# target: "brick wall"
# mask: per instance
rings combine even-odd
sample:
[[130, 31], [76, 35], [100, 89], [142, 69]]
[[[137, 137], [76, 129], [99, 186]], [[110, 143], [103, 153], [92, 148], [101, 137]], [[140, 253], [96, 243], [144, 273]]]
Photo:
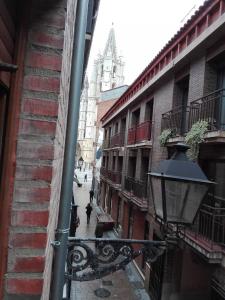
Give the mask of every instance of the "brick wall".
[[[14, 190], [12, 206], [7, 273], [5, 283], [5, 299], [40, 299], [45, 300], [49, 299], [49, 295], [53, 249], [50, 245], [50, 241], [54, 239], [54, 233], [57, 221], [63, 158], [68, 97], [69, 93], [69, 83], [73, 30], [76, 1], [69, 0], [63, 1], [42, 1], [34, 2], [28, 36], [28, 41], [25, 59], [24, 77], [22, 89], [21, 109], [19, 125], [19, 132], [17, 142], [16, 167]], [[67, 5], [67, 15], [65, 11]]]
[[189, 103], [203, 96], [204, 83], [205, 71], [205, 56], [202, 56], [200, 59], [193, 61], [190, 67], [190, 75], [189, 86], [188, 101]]
[[162, 159], [166, 158], [167, 154], [167, 149], [166, 151], [165, 147], [160, 147], [159, 141], [159, 137], [161, 133], [161, 120], [162, 114], [172, 109], [172, 103], [174, 87], [174, 80], [172, 79], [166, 83], [157, 90], [154, 94], [153, 120], [152, 139], [153, 144], [152, 151], [152, 168], [156, 167], [161, 159]]

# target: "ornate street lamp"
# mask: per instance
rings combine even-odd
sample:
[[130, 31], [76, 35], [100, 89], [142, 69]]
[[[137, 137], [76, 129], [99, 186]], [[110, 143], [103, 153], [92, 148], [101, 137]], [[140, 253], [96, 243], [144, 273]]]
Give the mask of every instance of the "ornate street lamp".
[[153, 200], [154, 203], [156, 216], [166, 223], [184, 224], [185, 225], [192, 224], [202, 201], [206, 195], [210, 186], [213, 182], [209, 181], [197, 163], [189, 160], [185, 152], [190, 148], [186, 145], [180, 143], [175, 146], [176, 150], [175, 154], [173, 155], [171, 159], [161, 161], [159, 167], [154, 171], [150, 173], [150, 181]]
[[[189, 147], [184, 144], [176, 144], [176, 152], [171, 159], [162, 161], [156, 171], [149, 173], [150, 176], [151, 188], [155, 209], [156, 216], [162, 220], [165, 226], [169, 223], [187, 225], [192, 223], [195, 217], [203, 199], [207, 193], [209, 187], [213, 182], [209, 181], [197, 163], [191, 161], [186, 157], [186, 152]], [[169, 234], [164, 241], [137, 240], [127, 239], [115, 239], [73, 238], [69, 238], [68, 245], [67, 268], [68, 271], [66, 275], [67, 280], [84, 281], [93, 280], [107, 275], [125, 267], [131, 261], [142, 253], [150, 263], [155, 261], [162, 254], [169, 244], [174, 244], [174, 235]], [[90, 243], [95, 243], [95, 247], [87, 245]], [[140, 245], [139, 250], [132, 244]], [[175, 236], [175, 243], [177, 238], [179, 236]]]

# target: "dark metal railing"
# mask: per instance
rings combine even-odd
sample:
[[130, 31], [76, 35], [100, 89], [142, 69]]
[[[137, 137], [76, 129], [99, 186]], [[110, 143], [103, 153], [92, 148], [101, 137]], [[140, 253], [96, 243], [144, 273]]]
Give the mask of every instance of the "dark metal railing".
[[117, 184], [121, 184], [121, 172], [113, 171], [110, 170], [108, 173], [108, 176], [110, 180]]
[[192, 126], [192, 125], [198, 121], [207, 121], [209, 125], [209, 130], [212, 131], [212, 130], [225, 129], [225, 89], [221, 89], [209, 94], [190, 103], [189, 126], [189, 130]]
[[124, 187], [126, 191], [130, 192], [132, 195], [137, 197], [141, 199], [142, 198], [147, 198], [147, 181], [143, 181], [137, 180], [131, 177], [125, 177], [125, 183]]
[[136, 142], [139, 142], [145, 140], [150, 140], [151, 138], [151, 123], [150, 121], [146, 121], [142, 123], [137, 126], [136, 131]]
[[65, 275], [66, 280], [73, 281], [88, 281], [101, 278], [105, 276], [113, 273], [121, 269], [124, 269], [126, 265], [139, 256], [144, 254], [145, 261], [149, 263], [155, 262], [160, 256], [164, 254], [165, 250], [172, 241], [174, 245], [173, 241], [168, 240], [162, 241], [158, 241], [127, 239], [103, 238], [83, 238], [69, 237], [67, 257], [67, 271]]
[[208, 128], [209, 131], [225, 129], [225, 89], [221, 89], [213, 92], [190, 103], [190, 106], [183, 106], [177, 107], [167, 112], [162, 115], [161, 128], [162, 132], [165, 129], [171, 129], [175, 135], [182, 135], [192, 128], [193, 124], [199, 121], [207, 121], [209, 125]]
[[133, 128], [129, 128], [128, 131], [128, 139], [127, 141], [128, 145], [135, 144], [136, 138], [136, 127], [131, 127]]
[[105, 149], [109, 148], [110, 144], [110, 140], [107, 138], [108, 139], [104, 139], [102, 146], [103, 149]]
[[118, 133], [111, 137], [110, 143], [110, 147], [119, 147], [124, 145], [125, 134], [124, 130], [123, 132]]
[[174, 134], [177, 135], [181, 135], [185, 133], [188, 129], [188, 125], [189, 107], [187, 106], [179, 106], [167, 112], [162, 115], [161, 127], [162, 131], [166, 129], [171, 129]]
[[101, 167], [100, 170], [100, 174], [105, 177], [108, 177], [108, 172], [109, 172], [107, 168], [103, 167]]
[[191, 227], [192, 231], [195, 235], [195, 238], [201, 237], [201, 240], [204, 240], [212, 245], [214, 243], [225, 244], [225, 206], [219, 207], [212, 206], [207, 204], [203, 204], [201, 207], [193, 226]]
[[151, 139], [151, 121], [145, 121], [145, 122], [138, 124], [138, 125], [128, 129], [128, 145]]

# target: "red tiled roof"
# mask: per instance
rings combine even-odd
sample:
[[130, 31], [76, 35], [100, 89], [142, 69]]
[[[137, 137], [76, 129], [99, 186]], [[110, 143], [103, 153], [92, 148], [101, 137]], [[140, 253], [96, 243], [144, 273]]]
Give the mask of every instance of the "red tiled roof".
[[224, 0], [206, 0], [186, 23], [179, 30], [168, 42], [156, 56], [136, 79], [120, 98], [116, 102], [107, 112], [102, 118], [101, 121], [104, 122], [135, 94], [150, 80], [169, 63], [184, 49], [209, 26], [220, 16], [225, 12], [225, 4]]

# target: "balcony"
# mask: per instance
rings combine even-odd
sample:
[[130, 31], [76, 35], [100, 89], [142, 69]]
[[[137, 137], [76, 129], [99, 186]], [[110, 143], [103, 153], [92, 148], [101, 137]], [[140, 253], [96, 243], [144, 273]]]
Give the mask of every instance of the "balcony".
[[[171, 129], [174, 134], [180, 136], [184, 135], [188, 131], [190, 130], [193, 124], [199, 121], [207, 121], [209, 125], [208, 128], [208, 133], [214, 131], [225, 130], [225, 89], [221, 89], [209, 94], [194, 101], [190, 103], [190, 106], [182, 107], [184, 106], [177, 107], [170, 111], [163, 114], [162, 117], [161, 127], [162, 131], [165, 129]], [[209, 138], [214, 136], [211, 134], [209, 134]]]
[[166, 129], [171, 129], [175, 136], [176, 135], [181, 135], [185, 133], [187, 131], [188, 127], [188, 121], [189, 111], [189, 107], [185, 106], [179, 106], [170, 111], [163, 114], [162, 117], [161, 125], [162, 131]]
[[113, 183], [117, 184], [121, 184], [121, 172], [112, 171], [108, 171], [108, 177]]
[[130, 200], [136, 204], [138, 206], [143, 209], [147, 209], [147, 182], [137, 180], [131, 177], [126, 177], [125, 180], [125, 184], [124, 186], [125, 192], [129, 192]]
[[220, 129], [225, 130], [225, 89], [220, 89], [190, 103], [189, 125], [189, 129], [190, 129], [192, 125], [198, 121], [207, 121], [209, 125], [209, 131], [222, 130]]
[[108, 139], [104, 139], [102, 146], [103, 149], [106, 149], [110, 147], [110, 140]]
[[142, 142], [147, 140], [147, 141], [151, 139], [151, 122], [149, 121], [147, 121], [129, 129], [128, 132], [128, 145], [129, 145]]
[[124, 146], [125, 132], [120, 132], [122, 133], [119, 133], [111, 137], [110, 143], [110, 147], [119, 147]]
[[210, 205], [203, 204], [200, 210], [196, 220], [193, 226], [192, 230], [195, 234], [196, 235], [200, 235], [205, 241], [209, 243], [212, 248], [215, 243], [224, 244], [225, 244], [225, 206], [224, 208], [220, 208], [209, 206]]
[[100, 170], [100, 174], [105, 177], [108, 177], [108, 171], [109, 173], [108, 169], [104, 168], [106, 167], [101, 167]]
[[221, 260], [222, 256], [221, 252], [222, 253], [225, 249], [225, 206], [219, 207], [203, 204], [200, 209], [195, 221], [191, 228], [185, 231], [184, 239], [195, 248], [208, 258], [207, 259], [213, 263], [216, 263]]

